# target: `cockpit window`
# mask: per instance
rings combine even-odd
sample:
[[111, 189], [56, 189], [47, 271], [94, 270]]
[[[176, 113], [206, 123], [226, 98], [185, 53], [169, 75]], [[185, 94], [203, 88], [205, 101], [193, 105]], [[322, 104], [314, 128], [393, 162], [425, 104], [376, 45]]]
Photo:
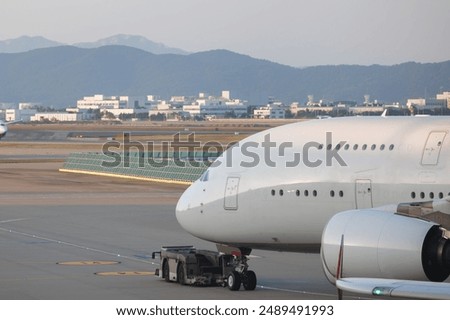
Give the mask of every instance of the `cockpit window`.
[[199, 180], [205, 182], [209, 180], [209, 170], [208, 170], [206, 171], [202, 174], [202, 175]]

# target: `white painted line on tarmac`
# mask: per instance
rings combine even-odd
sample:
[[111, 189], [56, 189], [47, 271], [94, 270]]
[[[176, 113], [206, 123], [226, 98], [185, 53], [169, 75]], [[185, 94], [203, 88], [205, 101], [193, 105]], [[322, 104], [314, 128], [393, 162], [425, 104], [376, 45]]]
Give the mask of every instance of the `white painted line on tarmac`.
[[21, 221], [25, 220], [29, 220], [29, 218], [23, 218], [19, 219], [13, 219], [0, 221], [0, 224], [3, 224], [13, 222]]
[[117, 253], [110, 252], [94, 248], [87, 247], [73, 243], [54, 239], [49, 238], [37, 235], [21, 232], [14, 230], [1, 227], [0, 226], [0, 230], [14, 234], [32, 238], [46, 241], [51, 242], [57, 244], [68, 246], [80, 249], [87, 250], [94, 252], [100, 253], [111, 256], [118, 257], [125, 259], [144, 263], [159, 266], [159, 262], [146, 261], [141, 259], [124, 255]]

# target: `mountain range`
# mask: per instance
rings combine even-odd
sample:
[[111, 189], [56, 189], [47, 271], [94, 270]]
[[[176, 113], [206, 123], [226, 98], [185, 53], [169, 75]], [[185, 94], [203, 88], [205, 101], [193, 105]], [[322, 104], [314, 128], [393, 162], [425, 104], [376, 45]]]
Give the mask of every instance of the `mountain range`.
[[252, 104], [265, 104], [270, 95], [287, 103], [295, 101], [304, 103], [309, 95], [313, 95], [317, 99], [362, 101], [365, 94], [370, 94], [372, 99], [388, 102], [405, 102], [407, 98], [424, 97], [433, 97], [437, 92], [450, 91], [450, 60], [439, 63], [417, 63], [411, 62], [390, 66], [356, 66], [350, 65], [310, 67], [300, 69], [250, 57], [225, 50], [217, 50], [188, 54], [156, 54], [129, 46], [108, 45], [95, 48], [81, 48], [73, 46], [55, 46], [16, 53], [0, 53], [0, 102], [39, 102], [47, 106], [64, 107], [76, 104], [77, 99], [94, 94], [143, 96], [148, 95], [158, 95], [165, 98], [175, 95], [196, 96], [200, 91], [219, 96], [222, 90], [230, 90], [232, 97], [248, 100]]
[[[73, 46], [83, 48], [96, 48], [107, 45], [120, 45], [132, 47], [156, 54], [187, 54], [189, 53], [181, 49], [173, 48], [166, 46], [163, 44], [152, 41], [142, 36], [119, 34], [92, 42], [85, 42], [72, 44]], [[30, 37], [32, 36], [23, 36], [18, 38], [0, 41], [0, 53], [15, 53], [24, 52], [37, 49], [68, 45], [69, 44], [54, 41], [38, 36]]]

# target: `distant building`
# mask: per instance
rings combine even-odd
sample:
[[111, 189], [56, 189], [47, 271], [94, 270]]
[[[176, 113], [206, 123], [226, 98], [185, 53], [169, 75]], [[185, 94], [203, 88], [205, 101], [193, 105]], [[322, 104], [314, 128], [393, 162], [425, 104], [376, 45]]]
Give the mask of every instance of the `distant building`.
[[81, 121], [82, 119], [82, 115], [78, 113], [58, 112], [47, 112], [45, 113], [36, 113], [35, 115], [31, 117], [30, 121], [35, 121], [39, 122], [43, 121], [58, 122], [68, 122]]
[[194, 103], [187, 105], [183, 105], [182, 110], [183, 112], [188, 114], [191, 116], [196, 116], [200, 114], [200, 105], [195, 103]]
[[32, 109], [36, 109], [41, 106], [42, 106], [42, 103], [36, 102], [20, 102], [18, 106], [19, 110]]
[[438, 94], [436, 95], [436, 99], [441, 100], [446, 100], [446, 107], [450, 109], [450, 92], [443, 92], [442, 94]]
[[170, 115], [179, 111], [181, 111], [180, 110], [172, 106], [172, 104], [166, 102], [168, 101], [160, 101], [160, 102], [152, 107], [148, 112], [148, 116], [150, 117], [155, 115], [162, 114], [166, 116], [167, 119], [169, 116]]
[[271, 108], [267, 106], [262, 106], [264, 107], [259, 107], [254, 109], [253, 112], [253, 118], [261, 119], [265, 119], [270, 117], [271, 109]]
[[286, 117], [286, 110], [287, 109], [282, 106], [270, 105], [269, 103], [269, 105], [256, 108], [253, 111], [253, 118], [264, 119], [282, 119]]
[[195, 116], [199, 115], [209, 117], [223, 118], [227, 116], [232, 115], [239, 117], [243, 115], [247, 114], [248, 106], [247, 101], [243, 101], [239, 99], [230, 99], [230, 91], [222, 91], [222, 95], [219, 97], [212, 96], [208, 96], [204, 93], [200, 93], [197, 99], [193, 102], [182, 107], [183, 112], [189, 113], [191, 116]]
[[374, 114], [382, 114], [385, 108], [384, 106], [352, 106], [354, 107], [349, 107], [348, 110], [351, 114], [355, 115]]
[[7, 121], [15, 121], [20, 119], [19, 110], [17, 109], [6, 109], [5, 112], [4, 120]]
[[121, 115], [131, 115], [135, 113], [135, 109], [133, 108], [121, 108], [119, 109], [101, 109], [102, 112], [108, 112], [112, 114], [117, 118]]
[[270, 119], [284, 119], [285, 117], [286, 111], [284, 108], [280, 107], [272, 107], [270, 110]]
[[300, 104], [298, 102], [294, 102], [290, 104], [289, 110], [292, 116], [295, 117], [297, 114], [300, 108]]
[[25, 122], [31, 121], [31, 117], [32, 117], [38, 112], [34, 109], [9, 109], [5, 110], [5, 120], [8, 121], [16, 121], [21, 120]]
[[147, 113], [147, 109], [152, 107], [156, 103], [155, 96], [140, 97], [120, 96], [106, 96], [99, 94], [90, 97], [89, 96], [77, 101], [77, 108], [81, 113], [84, 110], [99, 110], [103, 113], [108, 113], [112, 114], [116, 117], [119, 117], [121, 115], [131, 115], [137, 113]]
[[113, 109], [126, 108], [128, 105], [128, 97], [120, 97], [112, 96], [110, 97], [98, 94], [91, 97], [87, 96], [82, 99], [77, 101], [77, 108], [82, 109]]
[[447, 103], [447, 99], [426, 98], [416, 98], [414, 99], [408, 99], [407, 102], [407, 107], [410, 109], [415, 109], [420, 112], [420, 111], [425, 110], [440, 110], [447, 109], [448, 104]]

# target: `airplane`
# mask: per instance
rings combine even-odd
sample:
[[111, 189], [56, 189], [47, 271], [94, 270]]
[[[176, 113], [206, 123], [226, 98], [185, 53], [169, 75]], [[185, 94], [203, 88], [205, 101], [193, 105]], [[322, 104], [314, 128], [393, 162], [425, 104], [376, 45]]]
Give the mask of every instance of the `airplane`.
[[7, 124], [11, 124], [20, 122], [23, 120], [13, 121], [5, 122], [1, 120], [0, 121], [0, 140], [5, 136], [8, 131], [8, 129]]
[[249, 136], [228, 149], [212, 163], [208, 170], [183, 193], [176, 206], [176, 219], [186, 231], [199, 238], [215, 243], [221, 247], [237, 248], [235, 271], [228, 275], [229, 289], [236, 290], [251, 277], [256, 284], [256, 277], [248, 265], [248, 257], [253, 249], [310, 253], [320, 253], [323, 270], [327, 279], [336, 286], [341, 297], [342, 291], [379, 296], [417, 298], [450, 299], [450, 283], [444, 283], [450, 272], [450, 117], [352, 117], [315, 120], [284, 125]]

